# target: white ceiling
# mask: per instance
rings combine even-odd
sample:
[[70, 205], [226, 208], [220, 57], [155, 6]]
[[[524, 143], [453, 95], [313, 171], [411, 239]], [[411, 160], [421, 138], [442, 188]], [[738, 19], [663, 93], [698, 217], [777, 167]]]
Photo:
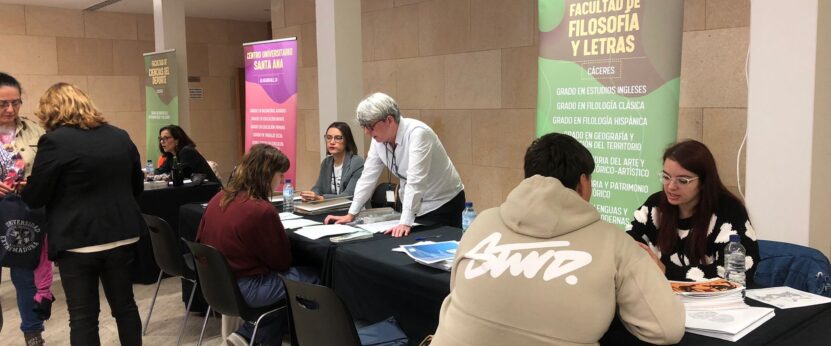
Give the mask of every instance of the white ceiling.
[[[270, 0], [184, 0], [186, 16], [193, 17], [241, 20], [267, 22], [270, 18]], [[0, 4], [10, 4], [51, 7], [82, 10], [105, 0], [0, 0]], [[121, 0], [121, 1], [98, 10], [98, 11], [149, 14], [153, 14], [153, 0]]]

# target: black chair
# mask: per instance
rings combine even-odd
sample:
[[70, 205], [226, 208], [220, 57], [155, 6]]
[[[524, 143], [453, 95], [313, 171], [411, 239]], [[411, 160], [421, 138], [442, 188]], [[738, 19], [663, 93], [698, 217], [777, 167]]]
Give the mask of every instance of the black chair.
[[[164, 220], [158, 217], [144, 214], [144, 218], [148, 226], [154, 257], [160, 269], [155, 292], [145, 320], [142, 335], [146, 334], [155, 303], [159, 290], [163, 274], [166, 273], [171, 276], [177, 276], [194, 284], [190, 294], [177, 341], [178, 346], [181, 341], [189, 315], [191, 305], [197, 286], [196, 272], [194, 270], [193, 259], [190, 254], [182, 255], [182, 250], [179, 245], [177, 238], [169, 224]], [[200, 342], [203, 336], [205, 328], [205, 323], [203, 323], [203, 327], [200, 333]], [[208, 314], [204, 317], [207, 321]]]
[[353, 321], [347, 307], [332, 289], [322, 286], [299, 282], [283, 278], [290, 304], [290, 312], [296, 338], [300, 345], [338, 345], [359, 346], [361, 343]]
[[259, 324], [264, 317], [287, 307], [284, 300], [268, 306], [253, 308], [246, 303], [240, 291], [235, 277], [230, 268], [224, 255], [211, 246], [197, 243], [182, 239], [188, 247], [193, 255], [199, 280], [202, 287], [204, 298], [209, 305], [208, 312], [212, 309], [222, 314], [239, 317], [254, 324], [254, 330], [249, 345], [253, 345]]

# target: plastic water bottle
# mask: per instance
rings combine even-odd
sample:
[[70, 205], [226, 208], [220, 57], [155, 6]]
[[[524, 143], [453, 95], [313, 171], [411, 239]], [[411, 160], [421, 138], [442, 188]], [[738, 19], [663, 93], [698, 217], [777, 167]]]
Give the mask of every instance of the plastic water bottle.
[[151, 160], [147, 160], [147, 163], [145, 167], [145, 179], [148, 181], [152, 181], [154, 176], [154, 172], [153, 161]]
[[283, 212], [294, 212], [294, 190], [291, 184], [291, 179], [286, 179], [285, 182], [283, 192]]
[[462, 227], [463, 231], [466, 231], [475, 218], [476, 214], [473, 208], [473, 202], [465, 202], [465, 208], [462, 213]]
[[724, 250], [725, 262], [725, 277], [728, 281], [745, 286], [746, 281], [745, 264], [746, 250], [740, 242], [740, 237], [737, 233], [730, 236], [730, 241]]

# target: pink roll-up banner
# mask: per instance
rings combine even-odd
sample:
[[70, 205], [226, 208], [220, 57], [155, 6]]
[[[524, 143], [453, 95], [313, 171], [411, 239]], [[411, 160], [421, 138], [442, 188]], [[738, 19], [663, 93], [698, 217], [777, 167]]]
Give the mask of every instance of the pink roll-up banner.
[[291, 179], [296, 186], [296, 166], [297, 130], [296, 111], [297, 89], [297, 42], [295, 37], [283, 39], [249, 43], [244, 44], [245, 78], [245, 151], [249, 150], [252, 145], [262, 143], [269, 144], [277, 148], [287, 156], [291, 163], [291, 168], [285, 175], [285, 179]]

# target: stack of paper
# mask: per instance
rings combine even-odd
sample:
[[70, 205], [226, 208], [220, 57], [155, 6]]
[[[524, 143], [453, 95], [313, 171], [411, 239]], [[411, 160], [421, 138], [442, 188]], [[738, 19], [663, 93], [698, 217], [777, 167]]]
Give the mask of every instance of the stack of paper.
[[744, 290], [743, 286], [721, 279], [704, 282], [679, 282], [675, 281], [671, 282], [672, 289], [684, 304], [686, 311], [703, 310], [739, 309], [748, 307], [744, 302], [743, 296]]
[[320, 225], [321, 223], [316, 221], [305, 219], [299, 218], [295, 218], [297, 219], [282, 220], [282, 223], [285, 229], [295, 229], [308, 226], [315, 225]]
[[331, 224], [327, 225], [320, 225], [304, 227], [294, 233], [314, 240], [329, 236], [352, 233], [360, 230], [351, 226], [340, 224]]
[[447, 241], [425, 244], [402, 245], [404, 252], [418, 263], [448, 271], [451, 270], [456, 251], [458, 248], [458, 241]]
[[692, 311], [686, 311], [686, 331], [692, 333], [731, 341], [735, 342], [770, 319], [774, 316], [774, 309], [770, 308], [754, 307], [749, 307], [742, 309], [704, 311], [706, 310]]
[[[396, 220], [391, 220], [372, 223], [365, 224], [361, 224], [355, 225], [358, 227], [367, 231], [374, 233], [381, 233], [399, 224], [401, 220], [395, 219]], [[419, 226], [419, 223], [413, 223], [412, 226]]]
[[308, 202], [300, 203], [295, 205], [295, 212], [300, 214], [313, 215], [323, 214], [346, 209], [351, 206], [351, 201], [347, 198], [338, 198], [334, 199], [330, 199], [318, 202]]

